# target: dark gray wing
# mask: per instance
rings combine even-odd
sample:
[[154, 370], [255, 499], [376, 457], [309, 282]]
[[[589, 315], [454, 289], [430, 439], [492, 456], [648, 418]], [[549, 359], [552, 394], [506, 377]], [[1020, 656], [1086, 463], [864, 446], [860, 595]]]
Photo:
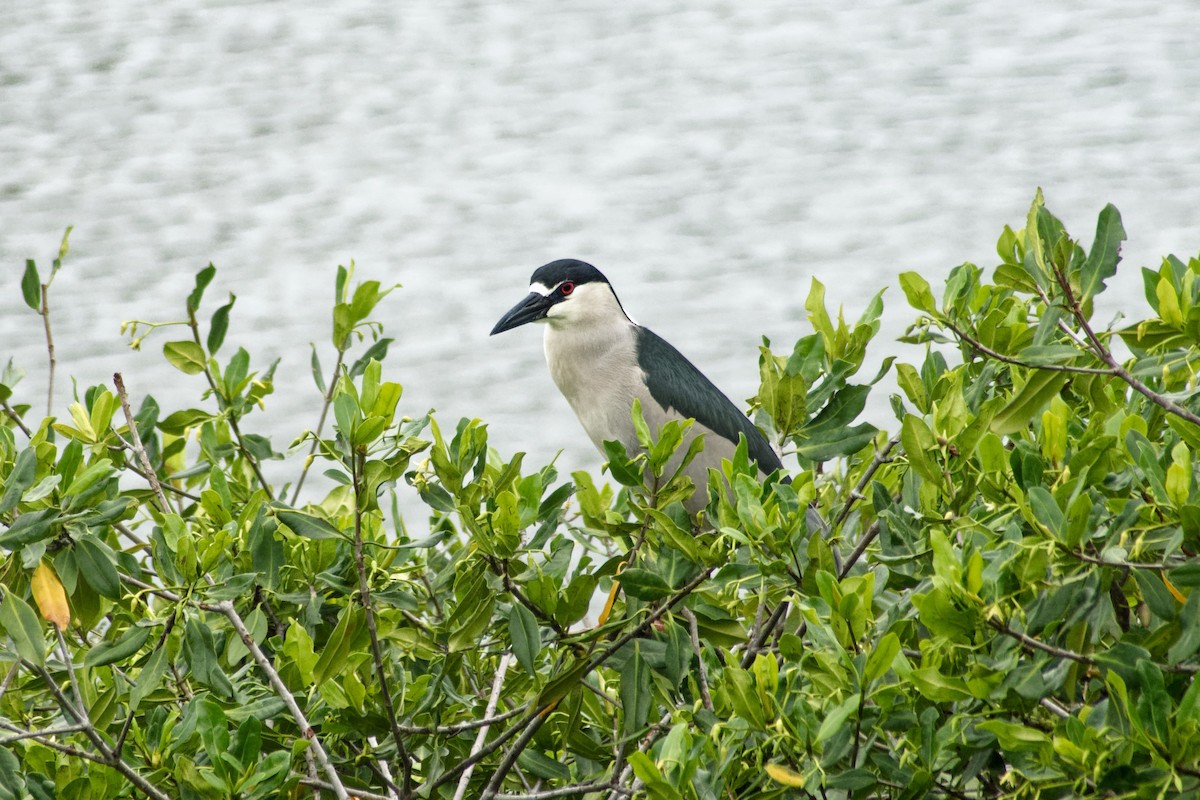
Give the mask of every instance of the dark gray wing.
[[736, 445], [739, 433], [745, 435], [750, 456], [765, 474], [782, 468], [781, 461], [766, 439], [749, 418], [705, 376], [673, 346], [646, 328], [638, 326], [637, 353], [639, 365], [646, 375], [647, 387], [652, 398], [663, 407], [695, 420]]

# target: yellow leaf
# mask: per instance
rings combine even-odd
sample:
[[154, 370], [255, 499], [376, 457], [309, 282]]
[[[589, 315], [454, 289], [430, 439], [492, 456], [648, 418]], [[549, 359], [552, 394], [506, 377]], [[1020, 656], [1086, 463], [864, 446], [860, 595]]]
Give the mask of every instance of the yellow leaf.
[[1186, 603], [1187, 599], [1172, 583], [1165, 573], [1160, 573], [1162, 580], [1168, 590], [1177, 601], [1182, 604]]
[[794, 771], [787, 767], [777, 764], [766, 764], [766, 771], [768, 776], [778, 783], [791, 787], [802, 788], [805, 783], [805, 779], [803, 775]]
[[43, 617], [55, 625], [60, 631], [66, 629], [70, 622], [70, 610], [64, 588], [51, 567], [44, 561], [39, 563], [31, 579], [31, 588], [34, 600]]

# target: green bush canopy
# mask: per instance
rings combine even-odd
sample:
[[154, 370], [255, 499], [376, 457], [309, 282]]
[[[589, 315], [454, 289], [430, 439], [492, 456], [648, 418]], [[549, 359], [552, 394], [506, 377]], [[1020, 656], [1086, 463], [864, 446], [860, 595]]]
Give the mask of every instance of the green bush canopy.
[[[66, 237], [49, 273], [28, 261], [21, 284], [31, 332], [48, 343], [50, 387], [36, 399], [17, 391], [21, 372], [10, 363], [0, 384], [0, 798], [582, 798], [586, 799], [1195, 797], [1200, 795], [1200, 533], [1200, 410], [1194, 365], [1200, 357], [1200, 260], [1170, 257], [1142, 273], [1149, 310], [1132, 321], [1096, 322], [1092, 305], [1116, 270], [1125, 233], [1116, 208], [1104, 207], [1088, 250], [1069, 237], [1038, 194], [1022, 229], [1002, 231], [996, 267], [956, 266], [938, 292], [913, 271], [898, 279], [916, 318], [900, 340], [910, 357], [887, 358], [875, 376], [859, 376], [883, 308], [881, 291], [852, 325], [827, 312], [822, 284], [813, 280], [805, 305], [813, 331], [777, 355], [764, 340], [753, 418], [783, 450], [788, 474], [759, 482], [742, 446], [697, 524], [681, 509], [689, 479], [665, 469], [688, 423], [641, 431], [642, 452], [609, 451], [608, 482], [581, 471], [568, 476], [489, 447], [486, 424], [465, 418], [449, 429], [419, 410], [403, 410], [400, 385], [384, 379], [389, 340], [374, 314], [391, 288], [336, 270], [330, 370], [313, 355], [313, 429], [285, 445], [253, 433], [271, 398], [274, 367], [254, 368], [248, 351], [222, 349], [234, 301], [213, 310], [202, 301], [216, 270], [200, 270], [180, 321], [126, 323], [132, 345], [161, 340], [164, 356], [196, 390], [194, 406], [163, 410], [153, 397], [129, 398], [120, 377], [76, 394], [65, 418], [39, 417], [31, 405], [54, 410], [51, 284], [67, 253]], [[892, 374], [892, 431], [860, 421], [870, 391]], [[261, 467], [284, 449], [301, 454], [289, 484], [272, 485]], [[397, 495], [428, 506], [427, 525], [402, 522]], [[331, 479], [300, 491], [312, 469]]]

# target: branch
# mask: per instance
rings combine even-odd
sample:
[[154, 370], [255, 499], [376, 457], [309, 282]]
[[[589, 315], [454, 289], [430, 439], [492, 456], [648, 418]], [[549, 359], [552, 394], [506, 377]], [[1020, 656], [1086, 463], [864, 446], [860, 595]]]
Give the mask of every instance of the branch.
[[41, 308], [38, 313], [42, 316], [48, 353], [48, 365], [47, 416], [51, 416], [53, 407], [53, 399], [56, 361], [54, 344], [52, 335], [48, 303], [48, 295], [49, 281], [41, 284]]
[[1054, 274], [1063, 291], [1072, 313], [1093, 348], [1094, 354], [1110, 367], [1111, 373], [1119, 378], [1136, 391], [1167, 412], [1186, 420], [1200, 428], [1200, 417], [1165, 397], [1155, 392], [1126, 370], [1115, 358], [1107, 347], [1090, 326], [1089, 322], [1071, 288], [1069, 280], [1062, 270], [1056, 268]]
[[[889, 439], [887, 443], [876, 450], [872, 461], [851, 492], [846, 503], [833, 522], [831, 528], [838, 528], [845, 521], [856, 502], [864, 497], [863, 493], [874, 475], [883, 464], [891, 462], [887, 455], [899, 443], [900, 437], [896, 435]], [[848, 568], [850, 561], [843, 568]]]
[[681, 611], [681, 615], [688, 622], [691, 641], [698, 662], [697, 676], [699, 688], [704, 707], [709, 711], [714, 711], [714, 705], [709, 690], [706, 667], [704, 663], [699, 637], [697, 620], [693, 612], [686, 608]]
[[159, 502], [161, 511], [168, 514], [171, 509], [166, 499], [154, 468], [151, 464], [143, 444], [133, 415], [130, 406], [122, 376], [119, 372], [113, 374], [113, 379], [129, 429], [132, 442], [132, 447], [145, 472], [145, 476]]
[[1004, 623], [994, 620], [988, 620], [988, 625], [999, 632], [1015, 639], [1022, 643], [1028, 649], [1036, 649], [1058, 657], [1074, 661], [1086, 665], [1093, 665], [1093, 660], [1079, 653], [1042, 642], [1035, 638], [1014, 630]]
[[[319, 444], [319, 438], [326, 420], [328, 411], [331, 405], [346, 350], [339, 347], [337, 360], [329, 383], [323, 398], [323, 403], [316, 430], [313, 432], [314, 438], [300, 476], [298, 480], [291, 499], [291, 505], [295, 506], [309, 470], [314, 460], [315, 454]], [[314, 345], [314, 359], [315, 357], [315, 343]]]
[[568, 797], [605, 791], [614, 792], [630, 796], [633, 792], [614, 783], [592, 783], [590, 784], [582, 784], [547, 790], [518, 794], [508, 794], [496, 795], [496, 800], [551, 800], [555, 798]]
[[[491, 692], [485, 713], [485, 717], [490, 717], [494, 712], [498, 701], [501, 688], [512, 658], [510, 652], [505, 652], [501, 658], [493, 683]], [[463, 800], [473, 769], [473, 765], [465, 770], [461, 776], [453, 800]], [[487, 734], [488, 726], [482, 726], [472, 746], [471, 755], [473, 755], [481, 749]]]
[[[257, 460], [249, 451], [245, 445], [243, 438], [237, 423], [237, 417], [230, 405], [223, 399], [214, 379], [209, 364], [205, 361], [203, 372], [221, 411], [228, 412], [227, 418], [232, 432], [237, 443], [239, 453], [250, 466], [256, 477], [268, 500], [274, 500], [273, 492], [263, 473]], [[199, 326], [195, 318], [195, 313], [189, 310], [189, 316], [188, 325], [192, 332], [194, 341], [199, 347], [204, 348], [199, 332]]]
[[[41, 730], [22, 730], [7, 736], [0, 737], [0, 746], [24, 739], [57, 736], [72, 733], [85, 731], [88, 727], [86, 723], [82, 723]], [[16, 725], [11, 727], [16, 730]]]
[[338, 800], [349, 800], [349, 796], [325, 750], [294, 696], [288, 689], [269, 660], [255, 641], [231, 601], [225, 600], [212, 605], [196, 603], [200, 607], [208, 607], [224, 615], [230, 622], [262, 671], [266, 676], [276, 694], [285, 704], [299, 728], [302, 736], [309, 741], [311, 751], [325, 773], [333, 791]]
[[[334, 786], [331, 784], [318, 778], [300, 778], [299, 783], [317, 790], [334, 791]], [[392, 800], [387, 796], [356, 788], [353, 791], [353, 797], [362, 800]], [[320, 797], [320, 791], [314, 791], [314, 795], [318, 798]]]
[[774, 629], [784, 618], [789, 608], [789, 603], [782, 600], [767, 620], [757, 631], [747, 643], [746, 651], [741, 661], [742, 669], [748, 669], [761, 649], [763, 645], [770, 637]]
[[1067, 549], [1065, 551], [1080, 561], [1101, 566], [1123, 569], [1135, 569], [1164, 572], [1184, 566], [1189, 562], [1184, 562], [1165, 564], [1139, 563], [1115, 560], [1108, 560], [1089, 556], [1081, 552]]
[[520, 736], [506, 754], [485, 788], [481, 800], [491, 800], [495, 797], [505, 777], [523, 751], [546, 719], [546, 714], [538, 713], [528, 720]]
[[[61, 657], [65, 662], [73, 692], [80, 703], [78, 709], [61, 690], [48, 671], [43, 667], [31, 664], [25, 664], [41, 677], [65, 713], [74, 718], [81, 731], [90, 741], [100, 755], [94, 755], [71, 748], [76, 755], [107, 765], [120, 772], [136, 787], [153, 800], [171, 800], [168, 796], [151, 783], [111, 750], [90, 721], [77, 683], [73, 662], [61, 632], [56, 628]], [[48, 740], [38, 739], [44, 744], [55, 746]]]
[[363, 488], [362, 483], [363, 457], [357, 452], [352, 452], [352, 477], [355, 496], [354, 531], [354, 555], [359, 584], [360, 601], [363, 605], [366, 623], [369, 634], [373, 661], [383, 705], [392, 730], [403, 775], [403, 786], [400, 792], [401, 800], [406, 800], [412, 792], [412, 761], [404, 744], [402, 733], [398, 727], [393, 701], [387, 680], [377, 628], [365, 562], [363, 547], [362, 512], [361, 507]]
[[838, 576], [841, 579], [846, 577], [851, 567], [863, 554], [867, 548], [878, 534], [881, 526], [877, 518], [868, 528], [845, 562]]
[[[608, 800], [617, 800], [621, 795], [629, 796], [634, 795], [643, 783], [636, 776], [628, 788], [623, 786], [624, 782], [628, 780], [632, 774], [632, 767], [628, 762], [614, 783], [618, 784], [609, 791]], [[651, 747], [660, 736], [671, 719], [672, 714], [669, 710], [659, 721], [656, 727], [656, 731], [645, 737], [638, 748], [639, 752], [648, 752]]]
[[[622, 647], [634, 638], [644, 633], [674, 606], [702, 584], [711, 574], [714, 568], [708, 568], [691, 580], [666, 602], [649, 615], [640, 623], [591, 659], [579, 674], [580, 680], [607, 660]], [[463, 770], [467, 769], [492, 753], [528, 724], [530, 720], [543, 714], [546, 706], [538, 703], [527, 703], [520, 709], [526, 713], [521, 720], [479, 751], [453, 767], [422, 788], [431, 797], [435, 796], [433, 792], [437, 787], [457, 777]]]
[[1086, 374], [1113, 375], [1117, 374], [1112, 368], [1096, 368], [1062, 364], [1032, 364], [1013, 357], [1004, 355], [983, 344], [947, 319], [939, 321], [954, 332], [959, 338], [987, 357], [1000, 362], [1024, 368], [1047, 371]]
[[521, 707], [493, 716], [489, 715], [482, 719], [466, 721], [459, 723], [443, 726], [416, 726], [400, 723], [396, 726], [404, 733], [419, 735], [429, 735], [434, 736], [453, 735], [464, 732], [488, 727], [493, 724], [508, 720], [519, 715], [526, 709]]
[[26, 426], [21, 418], [13, 408], [9, 405], [7, 401], [2, 401], [2, 408], [5, 413], [18, 427], [27, 437], [32, 437], [32, 430]]

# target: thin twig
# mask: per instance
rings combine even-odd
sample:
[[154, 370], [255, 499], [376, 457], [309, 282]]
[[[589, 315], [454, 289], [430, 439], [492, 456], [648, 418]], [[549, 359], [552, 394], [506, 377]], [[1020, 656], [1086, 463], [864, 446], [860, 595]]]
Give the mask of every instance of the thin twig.
[[48, 303], [48, 294], [49, 282], [41, 283], [41, 309], [39, 313], [43, 319], [48, 355], [48, 365], [47, 416], [51, 416], [53, 409], [53, 400], [56, 362], [54, 342], [52, 335]]
[[[135, 717], [135, 709], [131, 708], [113, 747], [113, 752], [119, 758]], [[173, 628], [178, 617], [177, 608], [168, 617], [163, 630], [154, 649], [156, 651], [167, 646], [167, 639]]]
[[998, 352], [972, 337], [949, 320], [938, 320], [974, 349], [991, 359], [1015, 366], [1031, 369], [1047, 371], [1085, 374], [1112, 375], [1117, 374], [1110, 368], [1102, 368], [1082, 367], [1064, 364], [1032, 364]]
[[1117, 361], [1108, 348], [1093, 330], [1071, 288], [1069, 279], [1061, 270], [1056, 268], [1054, 273], [1069, 305], [1070, 309], [1093, 348], [1095, 355], [1111, 368], [1111, 372], [1136, 391], [1167, 412], [1200, 426], [1200, 416], [1177, 404], [1152, 390], [1129, 372]]
[[[386, 760], [382, 758], [375, 758], [375, 765], [378, 772], [388, 787], [388, 796], [389, 800], [398, 800], [399, 796], [391, 770]], [[367, 742], [373, 750], [377, 750], [379, 746], [377, 737], [373, 735], [367, 736]]]
[[337, 360], [330, 380], [323, 398], [323, 403], [316, 429], [313, 433], [313, 440], [303, 468], [291, 498], [291, 505], [296, 505], [307, 475], [315, 458], [315, 454], [319, 444], [320, 438], [333, 398], [345, 353], [345, 348], [339, 348]]
[[[641, 780], [635, 777], [627, 789], [622, 785], [633, 776], [631, 764], [626, 764], [619, 777], [614, 783], [618, 784], [609, 792], [608, 800], [618, 800], [621, 795], [634, 795], [642, 785]], [[647, 753], [654, 743], [666, 730], [666, 726], [671, 720], [672, 712], [668, 711], [653, 728], [653, 732], [645, 736], [638, 748], [639, 752]]]
[[524, 713], [525, 708], [517, 708], [512, 710], [492, 716], [488, 714], [482, 719], [466, 721], [450, 725], [440, 726], [416, 726], [399, 723], [397, 727], [404, 733], [417, 735], [448, 736], [481, 728], [485, 728], [497, 723], [505, 721]]
[[[237, 443], [238, 449], [244, 460], [249, 464], [268, 500], [274, 500], [273, 492], [261, 469], [257, 459], [251, 454], [246, 446], [237, 422], [237, 416], [232, 407], [222, 396], [213, 376], [207, 360], [204, 365], [203, 372], [221, 411], [227, 412], [227, 419], [231, 430]], [[189, 315], [188, 325], [192, 332], [194, 342], [203, 349], [204, 345], [200, 340], [199, 326], [196, 320], [194, 311], [189, 310]]]
[[412, 762], [405, 746], [402, 733], [397, 726], [395, 709], [384, 665], [367, 574], [363, 548], [362, 511], [360, 505], [363, 501], [362, 471], [364, 467], [365, 456], [353, 451], [352, 456], [352, 477], [356, 504], [354, 516], [354, 555], [359, 584], [360, 601], [363, 607], [370, 640], [372, 656], [382, 702], [392, 731], [402, 771], [403, 783], [399, 793], [402, 800], [407, 800], [412, 790]]
[[[511, 653], [505, 652], [502, 656], [494, 679], [491, 692], [485, 712], [485, 717], [491, 717], [495, 711], [504, 679], [511, 661]], [[464, 796], [473, 771], [473, 765], [462, 772], [453, 800], [462, 800]], [[488, 726], [481, 727], [471, 748], [471, 756], [481, 749], [486, 738]]]
[[790, 605], [787, 601], [782, 601], [774, 610], [769, 618], [757, 631], [747, 643], [747, 647], [742, 659], [741, 665], [743, 669], [749, 668], [760, 651], [763, 645], [771, 636], [776, 626], [780, 624], [785, 617]]
[[590, 784], [581, 784], [553, 789], [516, 794], [502, 794], [496, 795], [496, 800], [552, 800], [556, 798], [569, 797], [605, 791], [614, 791], [624, 794], [632, 794], [632, 791], [623, 788], [613, 783], [592, 783]]
[[13, 408], [9, 405], [7, 401], [2, 401], [2, 407], [5, 413], [18, 427], [27, 437], [32, 437], [32, 430], [26, 426], [21, 418]]
[[1071, 716], [1070, 712], [1064, 707], [1052, 698], [1048, 697], [1042, 697], [1039, 704], [1058, 717], [1065, 719]]
[[697, 676], [700, 693], [704, 707], [709, 711], [714, 711], [714, 706], [709, 689], [707, 671], [699, 638], [697, 618], [690, 609], [685, 608], [680, 611], [682, 617], [688, 622], [691, 643], [697, 658]]
[[989, 619], [988, 624], [994, 629], [1019, 641], [1028, 648], [1040, 650], [1060, 658], [1071, 660], [1086, 665], [1092, 665], [1093, 661], [1088, 657], [1076, 652], [1045, 643], [1035, 638], [1021, 632], [1012, 629], [1002, 622]]
[[[863, 492], [879, 468], [890, 461], [888, 457], [889, 453], [899, 442], [899, 434], [891, 438], [881, 447], [877, 449], [871, 462], [851, 492], [845, 504], [833, 522], [831, 528], [838, 529], [848, 516], [855, 503], [864, 496]], [[842, 576], [852, 561], [848, 561], [842, 568]]]
[[839, 579], [845, 578], [851, 568], [863, 554], [867, 548], [878, 534], [881, 526], [879, 520], [876, 518], [864, 533], [855, 547], [851, 552], [838, 575]]
[[0, 746], [13, 742], [26, 739], [56, 736], [85, 731], [88, 726], [85, 722], [40, 730], [21, 730], [10, 735], [0, 737]]
[[1193, 562], [1184, 562], [1165, 564], [1137, 563], [1117, 560], [1096, 558], [1074, 550], [1065, 550], [1080, 561], [1096, 565], [1121, 569], [1134, 569], [1163, 572], [1179, 568]]
[[[328, 782], [320, 780], [319, 778], [308, 777], [299, 779], [300, 784], [313, 788], [315, 797], [320, 798], [320, 790], [330, 791], [334, 791], [334, 786]], [[354, 787], [352, 796], [361, 800], [391, 800], [387, 795], [383, 795]]]
[[[715, 568], [709, 568], [701, 572], [633, 628], [614, 641], [609, 647], [593, 656], [580, 672], [580, 681], [636, 637], [642, 635], [672, 608], [698, 588], [711, 574]], [[489, 755], [528, 724], [529, 720], [542, 715], [548, 705], [529, 703], [522, 707], [526, 714], [519, 722], [482, 748], [479, 752], [459, 763], [421, 788], [432, 797], [436, 788], [456, 778], [461, 772]]]
[[543, 714], [536, 714], [527, 722], [523, 731], [516, 741], [505, 755], [485, 788], [480, 800], [491, 800], [495, 797], [507, 774], [512, 768], [520, 754], [525, 749], [545, 720], [547, 715]]
[[165, 513], [171, 510], [158, 479], [156, 472], [151, 464], [147, 453], [141, 439], [136, 422], [132, 413], [122, 375], [118, 372], [113, 374], [113, 380], [127, 422], [134, 451], [139, 460], [151, 487], [159, 501], [160, 509]]
[[340, 800], [349, 800], [349, 796], [334, 766], [306, 716], [270, 661], [255, 641], [232, 603], [226, 600], [214, 604], [212, 608], [221, 613], [228, 619], [271, 685], [276, 694], [285, 704], [298, 726], [302, 736], [310, 742], [310, 750], [325, 773], [335, 795]]
[[19, 660], [14, 662], [0, 684], [0, 698], [1, 700], [7, 691], [9, 686], [19, 670], [20, 664]]

